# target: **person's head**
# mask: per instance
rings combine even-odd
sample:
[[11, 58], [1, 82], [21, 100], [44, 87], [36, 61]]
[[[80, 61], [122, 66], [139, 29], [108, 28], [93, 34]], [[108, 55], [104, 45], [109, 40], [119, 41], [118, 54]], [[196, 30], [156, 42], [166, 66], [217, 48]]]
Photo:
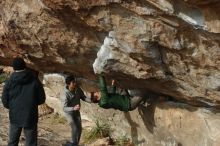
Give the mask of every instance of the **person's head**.
[[19, 57], [15, 57], [17, 58], [14, 58], [12, 62], [12, 66], [14, 70], [14, 71], [18, 71], [23, 70], [26, 68], [26, 64], [24, 60], [22, 59], [24, 58]]
[[91, 99], [93, 103], [98, 103], [100, 101], [101, 97], [101, 93], [98, 91], [96, 92], [94, 92], [92, 98]]
[[70, 75], [71, 76], [67, 76], [65, 80], [65, 82], [68, 90], [69, 89], [71, 91], [73, 91], [76, 87], [76, 78], [74, 76]]

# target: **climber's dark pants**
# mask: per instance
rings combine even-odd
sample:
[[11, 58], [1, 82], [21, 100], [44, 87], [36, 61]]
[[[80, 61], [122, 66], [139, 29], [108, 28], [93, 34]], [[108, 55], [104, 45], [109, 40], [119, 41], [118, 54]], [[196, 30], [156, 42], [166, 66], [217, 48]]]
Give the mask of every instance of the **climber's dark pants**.
[[143, 98], [144, 97], [138, 96], [132, 96], [134, 97], [130, 97], [130, 109], [129, 110], [131, 111], [138, 107], [141, 102], [142, 102]]
[[124, 89], [124, 95], [128, 97], [129, 99], [130, 97], [130, 106], [129, 111], [131, 111], [137, 108], [142, 101], [143, 101], [143, 97], [139, 96], [130, 96], [130, 95], [127, 89]]

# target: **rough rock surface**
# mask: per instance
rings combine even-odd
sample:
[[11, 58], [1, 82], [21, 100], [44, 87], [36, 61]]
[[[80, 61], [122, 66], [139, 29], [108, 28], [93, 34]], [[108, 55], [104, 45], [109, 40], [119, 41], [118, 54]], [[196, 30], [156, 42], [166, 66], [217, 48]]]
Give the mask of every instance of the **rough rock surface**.
[[[90, 128], [94, 126], [96, 119], [106, 123], [110, 125], [112, 132], [111, 134], [114, 139], [118, 139], [126, 137], [132, 140], [135, 145], [144, 146], [213, 146], [218, 146], [220, 141], [220, 112], [214, 109], [210, 108], [201, 108], [195, 107], [182, 103], [172, 102], [161, 99], [156, 99], [152, 100], [147, 104], [142, 104], [135, 110], [131, 112], [123, 112], [116, 110], [110, 109], [106, 110], [99, 107], [95, 104], [82, 102], [81, 112], [83, 121], [83, 128]], [[59, 95], [60, 87], [55, 85], [63, 85], [63, 77], [57, 74], [53, 74], [51, 75], [46, 75], [44, 79], [47, 90], [47, 101], [57, 101], [56, 104], [49, 102], [47, 104], [56, 109], [61, 105], [59, 98], [59, 96], [54, 96], [54, 93], [49, 90], [56, 91], [56, 94]], [[56, 111], [62, 115], [62, 109]]]
[[[148, 90], [160, 94], [172, 97], [175, 101], [182, 102], [195, 106], [220, 109], [220, 74], [219, 70], [220, 58], [220, 16], [218, 10], [220, 6], [219, 0], [107, 0], [16, 0], [0, 0], [0, 65], [9, 65], [13, 57], [18, 55], [23, 56], [30, 66], [35, 68], [43, 72], [54, 72], [71, 73], [84, 79], [85, 83], [91, 85], [95, 85], [96, 76], [94, 72], [104, 72], [109, 79], [114, 78], [119, 81], [122, 86], [126, 88], [138, 90], [142, 92]], [[195, 115], [195, 119], [200, 118], [196, 116], [203, 114], [203, 110], [198, 110], [195, 112], [190, 111], [188, 114]], [[216, 141], [210, 136], [212, 140], [204, 141], [204, 145], [214, 145]], [[168, 109], [181, 110], [182, 113], [188, 107], [180, 108], [174, 108], [170, 105], [166, 105]], [[197, 132], [201, 134], [206, 134], [205, 124]], [[173, 137], [178, 142], [185, 144], [179, 138]], [[210, 116], [217, 119], [217, 115], [209, 113]], [[89, 90], [98, 89], [87, 86]], [[214, 134], [215, 139], [220, 134]], [[165, 108], [160, 112], [166, 112]]]
[[[219, 107], [219, 89], [220, 85], [219, 70], [219, 37], [220, 27], [218, 10], [220, 2], [216, 0], [209, 1], [199, 0], [186, 1], [180, 0], [144, 0], [140, 1], [102, 0], [95, 1], [79, 0], [72, 1], [66, 0], [20, 0], [16, 1], [10, 0], [2, 0], [0, 4], [1, 9], [0, 22], [0, 58], [1, 64], [8, 65], [13, 56], [22, 55], [29, 63], [29, 65], [45, 72], [71, 72], [78, 76], [91, 80], [95, 79], [92, 65], [96, 58], [97, 51], [102, 48], [104, 54], [100, 52], [101, 62], [95, 63], [102, 66], [102, 71], [106, 72], [110, 77], [114, 77], [119, 80], [126, 88], [146, 89], [154, 91], [158, 93], [172, 96], [180, 100], [187, 101], [192, 104], [205, 106], [214, 106]], [[107, 39], [111, 39], [114, 43], [110, 45]], [[127, 84], [132, 81], [135, 84]]]

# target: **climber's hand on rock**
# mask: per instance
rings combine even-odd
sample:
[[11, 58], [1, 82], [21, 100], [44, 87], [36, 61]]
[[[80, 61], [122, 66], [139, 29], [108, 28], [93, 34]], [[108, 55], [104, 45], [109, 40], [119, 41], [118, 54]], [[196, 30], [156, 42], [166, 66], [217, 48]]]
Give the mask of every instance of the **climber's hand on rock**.
[[115, 84], [115, 80], [113, 78], [112, 82], [112, 86], [116, 85]]

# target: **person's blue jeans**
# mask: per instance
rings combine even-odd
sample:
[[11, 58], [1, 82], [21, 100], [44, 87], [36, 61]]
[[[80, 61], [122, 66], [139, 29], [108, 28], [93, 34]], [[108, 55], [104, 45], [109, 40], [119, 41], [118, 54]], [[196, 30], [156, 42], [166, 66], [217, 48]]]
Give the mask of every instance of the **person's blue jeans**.
[[37, 124], [32, 127], [19, 127], [13, 124], [10, 124], [9, 133], [9, 139], [8, 146], [18, 146], [19, 140], [22, 130], [23, 128], [24, 130], [24, 134], [26, 139], [25, 140], [25, 146], [37, 146]]
[[81, 112], [78, 111], [74, 112], [74, 113], [72, 117], [72, 122], [70, 123], [71, 129], [72, 130], [71, 133], [72, 138], [73, 146], [78, 146], [80, 140], [82, 129], [81, 118], [80, 113]]

